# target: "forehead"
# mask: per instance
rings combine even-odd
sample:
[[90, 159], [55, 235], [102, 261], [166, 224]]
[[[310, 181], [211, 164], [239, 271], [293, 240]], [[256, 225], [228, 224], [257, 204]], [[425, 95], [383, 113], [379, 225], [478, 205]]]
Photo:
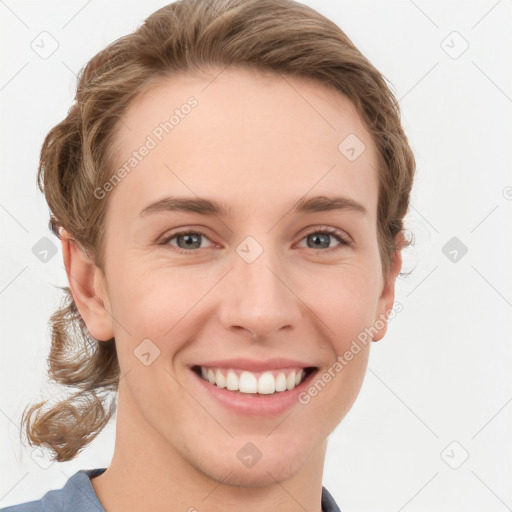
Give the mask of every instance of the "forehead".
[[123, 178], [110, 194], [125, 216], [134, 218], [149, 201], [170, 195], [205, 196], [214, 197], [228, 204], [238, 204], [241, 215], [243, 207], [268, 208], [283, 202], [289, 203], [300, 196], [341, 193], [363, 203], [372, 215], [376, 214], [377, 190], [377, 157], [372, 138], [351, 102], [343, 95], [314, 81], [297, 77], [266, 75], [246, 70], [224, 69], [202, 77], [187, 75], [169, 78], [148, 90], [131, 103], [120, 123], [115, 142], [116, 171], [124, 167]]

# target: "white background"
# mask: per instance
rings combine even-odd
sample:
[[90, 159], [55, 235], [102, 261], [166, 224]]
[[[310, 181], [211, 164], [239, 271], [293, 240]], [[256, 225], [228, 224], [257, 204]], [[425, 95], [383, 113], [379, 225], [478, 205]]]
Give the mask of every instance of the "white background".
[[[372, 346], [368, 372], [357, 402], [330, 438], [323, 482], [344, 511], [512, 511], [512, 265], [512, 175], [511, 171], [512, 111], [512, 1], [326, 1], [303, 1], [336, 22], [388, 80], [401, 105], [404, 125], [417, 160], [417, 174], [407, 226], [416, 236], [416, 245], [407, 251], [403, 270], [412, 272], [398, 281], [397, 298], [404, 310], [391, 322], [387, 337]], [[43, 468], [31, 458], [32, 449], [19, 445], [19, 422], [22, 409], [50, 388], [45, 382], [46, 360], [50, 344], [48, 319], [62, 298], [57, 286], [67, 285], [60, 246], [48, 229], [48, 208], [35, 183], [39, 153], [46, 132], [65, 116], [74, 96], [77, 73], [98, 50], [135, 28], [166, 1], [18, 1], [0, 1], [1, 66], [0, 97], [2, 115], [0, 213], [2, 240], [0, 280], [1, 341], [0, 462], [0, 507], [39, 498], [49, 489], [59, 488], [79, 469], [107, 467], [114, 448], [114, 421], [76, 460]], [[48, 31], [59, 45], [54, 54], [43, 60], [30, 46], [42, 31]], [[31, 248], [45, 236], [52, 240], [59, 252], [45, 264], [35, 257]], [[469, 249], [454, 263], [441, 250], [455, 236]], [[470, 47], [453, 59], [464, 47], [463, 37]]]

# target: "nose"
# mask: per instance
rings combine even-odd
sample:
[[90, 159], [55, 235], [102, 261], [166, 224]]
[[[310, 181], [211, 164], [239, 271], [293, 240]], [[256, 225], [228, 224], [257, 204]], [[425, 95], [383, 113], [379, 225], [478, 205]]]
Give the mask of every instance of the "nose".
[[225, 329], [233, 331], [245, 331], [258, 339], [274, 338], [278, 331], [285, 329], [291, 330], [297, 327], [301, 318], [303, 303], [294, 292], [291, 273], [283, 269], [283, 265], [272, 254], [270, 250], [264, 250], [254, 261], [249, 262], [237, 254], [234, 256], [232, 269], [223, 281], [222, 288], [219, 292], [218, 314], [220, 321]]

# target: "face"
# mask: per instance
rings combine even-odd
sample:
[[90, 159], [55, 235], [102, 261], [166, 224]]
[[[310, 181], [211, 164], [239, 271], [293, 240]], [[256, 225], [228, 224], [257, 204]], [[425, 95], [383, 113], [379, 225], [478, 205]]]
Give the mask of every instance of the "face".
[[[116, 342], [121, 371], [119, 393], [126, 436], [150, 439], [149, 449], [179, 459], [210, 478], [247, 486], [267, 485], [299, 472], [348, 412], [360, 389], [366, 369], [370, 343], [359, 343], [359, 352], [341, 369], [333, 366], [353, 345], [354, 340], [392, 307], [394, 276], [384, 280], [377, 241], [377, 155], [371, 137], [351, 103], [340, 94], [303, 79], [263, 76], [252, 72], [229, 69], [203, 79], [187, 76], [167, 80], [135, 100], [127, 111], [116, 138], [117, 169], [127, 163], [123, 179], [107, 193], [105, 277], [101, 297], [109, 315], [102, 325], [96, 314], [87, 313], [86, 322], [92, 335], [105, 340], [109, 333], [99, 328], [109, 322]], [[277, 372], [296, 365], [317, 368], [299, 388], [268, 394], [249, 394], [222, 389], [204, 380], [191, 368], [238, 357], [259, 364], [279, 357], [294, 360], [277, 364]], [[214, 201], [219, 210], [190, 202], [179, 210], [169, 202], [147, 208], [167, 198]], [[357, 136], [356, 154], [365, 149], [355, 160], [343, 141], [350, 134]], [[342, 198], [335, 209], [326, 207], [327, 201], [305, 202], [317, 196]], [[262, 456], [255, 465], [241, 463], [244, 456]], [[375, 331], [374, 341], [384, 336], [385, 326]], [[242, 362], [231, 361], [231, 368], [244, 369]], [[320, 380], [316, 393], [307, 391]], [[330, 369], [331, 379], [322, 378]]]

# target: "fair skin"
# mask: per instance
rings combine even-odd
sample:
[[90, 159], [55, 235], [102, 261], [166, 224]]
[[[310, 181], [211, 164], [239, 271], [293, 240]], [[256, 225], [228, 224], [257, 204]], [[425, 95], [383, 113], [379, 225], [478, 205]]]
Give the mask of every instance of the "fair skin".
[[[355, 401], [363, 381], [369, 354], [369, 342], [311, 402], [274, 416], [243, 417], [212, 401], [188, 366], [201, 361], [237, 357], [261, 360], [284, 356], [310, 362], [322, 372], [348, 349], [354, 338], [393, 307], [395, 280], [402, 264], [397, 250], [388, 275], [383, 276], [377, 240], [377, 154], [371, 137], [348, 98], [305, 79], [262, 76], [246, 71], [230, 69], [202, 78], [187, 76], [169, 79], [131, 103], [117, 136], [119, 164], [144, 143], [148, 134], [192, 95], [199, 103], [107, 196], [105, 276], [66, 236], [61, 237], [66, 270], [75, 301], [91, 335], [102, 341], [115, 336], [121, 371], [114, 456], [106, 472], [92, 480], [92, 486], [108, 512], [150, 510], [266, 511], [285, 512], [304, 510], [319, 512], [324, 461], [328, 438]], [[170, 195], [216, 199], [232, 209], [224, 217], [172, 210], [139, 217], [147, 205]], [[291, 203], [306, 194], [310, 197], [340, 195], [363, 205], [367, 213], [349, 209], [303, 213], [292, 212]], [[338, 144], [351, 132], [364, 142], [366, 150], [352, 163], [338, 149]], [[247, 236], [252, 236], [264, 250], [251, 264], [238, 255], [236, 248]], [[159, 348], [160, 356], [146, 367], [133, 352], [147, 338]], [[264, 455], [252, 468], [242, 464], [236, 453], [249, 441]], [[188, 246], [183, 237], [168, 239], [180, 227], [203, 233], [185, 255], [177, 251]], [[343, 246], [335, 236], [319, 234], [321, 245], [315, 246], [315, 234], [320, 226], [334, 227], [352, 242]], [[384, 337], [386, 325], [373, 338], [374, 342]]]

